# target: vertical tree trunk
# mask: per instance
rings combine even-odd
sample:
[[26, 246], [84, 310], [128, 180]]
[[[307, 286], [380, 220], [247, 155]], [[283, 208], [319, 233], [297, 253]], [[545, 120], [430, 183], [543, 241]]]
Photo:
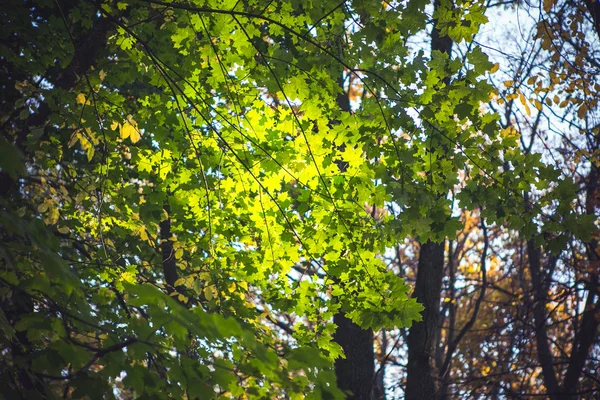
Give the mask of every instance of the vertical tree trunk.
[[[591, 275], [588, 284], [588, 293], [579, 330], [574, 336], [569, 362], [563, 383], [562, 393], [565, 399], [576, 398], [577, 387], [591, 350], [598, 337], [600, 324], [598, 316], [600, 312], [600, 275], [597, 268]], [[586, 186], [586, 214], [595, 215], [597, 209], [600, 205], [600, 168], [592, 163]], [[593, 265], [600, 265], [600, 250], [598, 240], [598, 233], [596, 233], [587, 245], [588, 260]], [[596, 8], [600, 20], [600, 3]], [[600, 36], [600, 25], [596, 25], [598, 30]]]
[[[357, 400], [372, 400], [375, 363], [373, 345], [373, 330], [364, 330], [347, 318], [344, 313], [340, 312], [334, 316], [334, 323], [338, 326], [333, 340], [343, 348], [346, 359], [336, 359], [335, 368], [337, 382], [340, 389], [351, 392], [348, 399]], [[343, 78], [341, 75], [338, 81], [342, 91], [337, 97], [337, 103], [341, 110], [347, 112], [351, 111], [348, 95], [343, 90]], [[347, 164], [342, 161], [338, 162], [338, 166], [342, 172], [347, 168]]]
[[440, 302], [444, 260], [444, 244], [428, 241], [421, 246], [419, 257], [418, 269], [414, 295], [418, 301], [424, 305], [423, 321], [413, 324], [409, 330], [408, 341], [408, 357], [406, 395], [406, 400], [435, 400], [438, 394], [438, 386], [436, 369], [434, 364], [436, 346], [438, 342], [438, 333], [440, 313]]
[[[409, 330], [408, 341], [408, 355], [407, 378], [405, 396], [406, 400], [432, 400], [438, 398], [438, 382], [437, 371], [435, 367], [435, 355], [439, 337], [440, 306], [441, 290], [444, 271], [444, 243], [435, 243], [428, 241], [421, 246], [419, 257], [417, 277], [415, 284], [414, 296], [424, 305], [423, 321], [413, 324]], [[440, 36], [440, 31], [437, 26], [437, 20], [434, 20], [431, 36], [431, 50], [451, 54], [452, 40], [446, 36]], [[441, 7], [441, 0], [434, 0], [434, 11]], [[451, 79], [445, 78], [445, 84], [449, 83]]]
[[372, 390], [374, 378], [374, 364], [373, 333], [370, 329], [365, 331], [355, 324], [342, 313], [339, 313], [334, 316], [334, 322], [338, 327], [334, 336], [334, 340], [343, 348], [346, 358], [336, 360], [335, 365], [335, 370], [339, 388], [352, 393], [347, 399], [360, 400], [370, 400], [372, 397]]
[[546, 295], [542, 281], [541, 258], [540, 250], [535, 245], [533, 239], [527, 241], [527, 252], [532, 284], [532, 289], [534, 297], [533, 302], [534, 326], [538, 359], [542, 368], [544, 382], [550, 399], [556, 399], [558, 392], [558, 384], [553, 364], [553, 359], [547, 336], [546, 326], [545, 299]]

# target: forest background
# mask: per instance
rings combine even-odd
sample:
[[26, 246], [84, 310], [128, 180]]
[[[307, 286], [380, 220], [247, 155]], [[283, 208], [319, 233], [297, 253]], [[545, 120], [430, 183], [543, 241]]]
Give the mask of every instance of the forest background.
[[118, 1], [25, 0], [4, 2], [1, 15], [0, 76], [2, 95], [0, 103], [0, 397], [8, 399], [207, 398], [497, 399], [514, 398], [588, 399], [600, 396], [600, 251], [598, 247], [600, 204], [600, 2], [591, 0], [496, 1], [296, 1], [234, 0]]

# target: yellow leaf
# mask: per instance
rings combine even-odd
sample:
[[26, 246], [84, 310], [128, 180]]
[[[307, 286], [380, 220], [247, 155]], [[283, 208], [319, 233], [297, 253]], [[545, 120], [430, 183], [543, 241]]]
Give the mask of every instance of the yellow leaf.
[[184, 302], [184, 303], [188, 301], [188, 298], [182, 294], [180, 294], [178, 295], [178, 299], [180, 302]]
[[136, 129], [134, 127], [134, 130], [129, 137], [133, 143], [135, 143], [140, 140], [140, 132]]
[[99, 73], [99, 77], [102, 82], [105, 78], [107, 74], [106, 73], [104, 70], [100, 70]]
[[503, 138], [508, 139], [518, 138], [519, 137], [519, 133], [518, 132], [514, 127], [510, 126], [509, 127], [501, 130], [501, 134]]
[[508, 81], [504, 81], [504, 85], [505, 87], [509, 87], [513, 86], [514, 82], [513, 80], [506, 80]]
[[123, 139], [127, 139], [130, 135], [132, 131], [135, 131], [135, 129], [131, 124], [127, 123], [126, 123], [120, 127], [120, 137]]
[[83, 93], [79, 93], [76, 98], [77, 103], [80, 104], [85, 104], [86, 102], [86, 97]]
[[140, 227], [137, 233], [138, 233], [141, 240], [148, 240], [148, 235], [146, 230], [144, 226]]
[[540, 111], [542, 110], [543, 106], [541, 102], [539, 100], [535, 99], [533, 101], [536, 108]]
[[175, 258], [179, 260], [183, 257], [184, 251], [184, 250], [180, 248], [181, 249], [177, 249], [175, 253]]
[[116, 130], [122, 125], [117, 122], [118, 121], [113, 121], [110, 126], [111, 130], [115, 131]]
[[522, 93], [520, 91], [519, 93], [519, 97], [520, 101], [523, 105], [525, 109], [526, 114], [529, 116], [531, 115], [531, 112], [526, 99]]
[[545, 12], [548, 13], [550, 12], [554, 3], [554, 0], [544, 0], [543, 3], [543, 7]]
[[499, 67], [499, 63], [495, 63], [492, 68], [491, 68], [489, 72], [492, 73], [496, 73], [494, 72], [498, 71]]
[[186, 282], [186, 278], [180, 278], [175, 281], [174, 286], [180, 286], [185, 284]]
[[51, 225], [55, 224], [58, 220], [60, 215], [59, 210], [53, 207], [49, 208], [45, 218], [44, 219], [44, 223], [47, 225]]
[[209, 286], [206, 286], [203, 291], [205, 298], [209, 301], [211, 301], [212, 300], [214, 296], [213, 295], [213, 288]]
[[125, 281], [129, 283], [135, 283], [136, 279], [136, 277], [134, 273], [130, 271], [126, 271], [122, 273], [120, 277], [122, 281]]
[[91, 161], [93, 158], [95, 151], [95, 150], [92, 144], [91, 143], [87, 149], [86, 153], [88, 161]]
[[59, 233], [66, 234], [68, 234], [70, 232], [70, 228], [67, 226], [59, 226], [57, 229]]
[[130, 138], [130, 140], [134, 143], [140, 140], [141, 135], [140, 134], [137, 127], [137, 123], [128, 115], [128, 119], [121, 127], [121, 133], [120, 135], [122, 139]]
[[134, 143], [135, 143], [140, 140], [141, 136], [139, 132], [135, 127], [134, 130], [130, 135], [130, 140]]
[[208, 281], [212, 278], [211, 277], [210, 273], [206, 272], [201, 272], [199, 275], [200, 279], [204, 281]]
[[38, 212], [43, 212], [47, 211], [49, 205], [47, 205], [49, 204], [45, 202], [41, 204], [37, 207]]

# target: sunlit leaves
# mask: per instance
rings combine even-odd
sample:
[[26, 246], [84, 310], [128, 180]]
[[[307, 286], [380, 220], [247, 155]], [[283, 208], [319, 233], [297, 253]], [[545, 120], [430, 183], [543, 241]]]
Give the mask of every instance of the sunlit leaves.
[[137, 124], [133, 118], [129, 115], [124, 123], [118, 125], [120, 130], [120, 138], [124, 139], [130, 138], [131, 142], [135, 143], [139, 140], [141, 136]]
[[77, 95], [76, 100], [78, 104], [86, 104], [86, 98], [85, 94], [81, 93]]
[[[79, 296], [76, 310], [68, 298], [45, 303], [36, 299], [45, 314], [64, 313], [69, 332], [60, 334], [73, 340], [56, 351], [73, 365], [87, 365], [80, 348], [100, 356], [87, 366], [93, 379], [106, 394], [123, 386], [141, 398], [168, 393], [176, 397], [221, 393], [223, 397], [298, 397], [312, 390], [314, 396], [338, 397], [330, 362], [343, 354], [333, 341], [333, 314], [342, 310], [363, 328], [406, 327], [420, 319], [421, 306], [409, 296], [410, 288], [400, 277], [387, 271], [380, 257], [406, 237], [440, 241], [455, 237], [462, 224], [452, 216], [450, 193], [457, 189], [461, 207], [490, 207], [498, 219], [518, 209], [496, 183], [503, 178], [493, 161], [504, 156], [516, 165], [514, 191], [538, 183], [525, 167], [540, 160], [521, 157], [515, 150], [519, 136], [510, 130], [499, 131], [495, 117], [484, 112], [480, 103], [488, 101], [491, 88], [482, 76], [497, 69], [478, 46], [467, 54], [468, 66], [453, 54], [413, 52], [408, 43], [428, 25], [424, 1], [410, 1], [404, 9], [378, 2], [345, 4], [282, 2], [265, 3], [215, 2], [179, 3], [135, 7], [126, 2], [74, 6], [71, 18], [86, 12], [94, 23], [111, 22], [92, 66], [73, 88], [49, 88], [60, 79], [53, 77], [39, 89], [49, 101], [48, 137], [31, 135], [26, 169], [19, 154], [0, 164], [13, 178], [32, 170], [22, 193], [41, 224], [57, 241], [42, 240], [37, 245], [55, 257], [10, 250], [28, 269], [23, 280], [6, 272], [6, 281], [23, 285], [30, 294], [54, 295], [50, 287], [67, 296]], [[485, 20], [480, 3], [465, 3], [436, 14], [445, 33], [457, 41], [470, 39]], [[85, 323], [69, 316], [87, 301], [91, 306]], [[51, 327], [48, 322], [34, 339], [40, 348]], [[61, 48], [73, 45], [60, 25]], [[176, 277], [167, 281], [165, 270], [174, 265]], [[75, 382], [76, 391], [85, 395], [85, 384]], [[35, 91], [22, 83], [18, 90], [31, 94]], [[526, 97], [511, 92], [527, 107]], [[34, 111], [22, 109], [23, 121]], [[32, 68], [28, 75], [44, 76]], [[54, 357], [46, 354], [45, 367]]]

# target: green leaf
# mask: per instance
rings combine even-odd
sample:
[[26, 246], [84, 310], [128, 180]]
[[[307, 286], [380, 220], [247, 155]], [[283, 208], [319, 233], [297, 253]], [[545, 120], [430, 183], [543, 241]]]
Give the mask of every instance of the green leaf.
[[13, 180], [15, 179], [24, 172], [24, 168], [23, 157], [22, 153], [11, 143], [7, 142], [4, 138], [0, 138], [0, 171], [8, 174]]

